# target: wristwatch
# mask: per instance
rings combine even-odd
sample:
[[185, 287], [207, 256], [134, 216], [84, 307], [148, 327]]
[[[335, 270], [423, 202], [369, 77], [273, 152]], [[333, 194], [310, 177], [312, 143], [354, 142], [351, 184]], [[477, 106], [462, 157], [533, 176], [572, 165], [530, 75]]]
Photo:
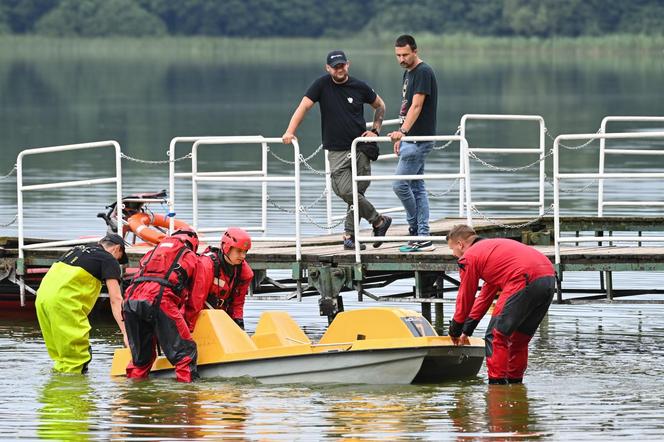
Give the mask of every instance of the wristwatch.
[[379, 131], [375, 128], [370, 129], [370, 132], [372, 132], [378, 136], [380, 135]]
[[402, 127], [400, 127], [399, 129], [399, 133], [400, 131], [403, 135], [407, 135], [408, 133], [409, 132]]

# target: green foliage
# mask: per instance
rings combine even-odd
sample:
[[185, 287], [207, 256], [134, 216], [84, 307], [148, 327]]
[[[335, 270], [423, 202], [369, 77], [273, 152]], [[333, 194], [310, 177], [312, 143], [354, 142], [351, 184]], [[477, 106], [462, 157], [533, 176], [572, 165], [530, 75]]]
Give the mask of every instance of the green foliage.
[[63, 36], [93, 36], [198, 35], [260, 38], [271, 37], [344, 37], [373, 34], [392, 37], [404, 32], [423, 34], [470, 34], [483, 36], [568, 37], [603, 35], [618, 33], [661, 35], [664, 31], [664, 0], [351, 0], [50, 0], [0, 0], [0, 32], [29, 33]]
[[80, 36], [89, 37], [112, 36], [137, 36], [162, 35], [166, 33], [166, 27], [161, 20], [143, 9], [131, 0], [62, 0], [57, 7], [51, 10], [38, 21], [34, 29], [39, 34], [58, 36]]
[[9, 33], [11, 29], [10, 28], [7, 22], [5, 10], [0, 7], [0, 35]]
[[28, 33], [33, 31], [34, 25], [39, 18], [57, 5], [60, 0], [0, 0], [0, 9], [6, 20], [8, 25], [13, 33]]

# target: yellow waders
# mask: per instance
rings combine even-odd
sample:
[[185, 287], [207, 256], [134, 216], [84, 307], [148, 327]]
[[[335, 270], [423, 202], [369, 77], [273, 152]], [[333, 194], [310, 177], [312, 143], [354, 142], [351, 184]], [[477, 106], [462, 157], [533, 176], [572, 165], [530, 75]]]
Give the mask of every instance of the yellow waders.
[[101, 290], [101, 282], [81, 267], [69, 265], [58, 261], [49, 270], [45, 276], [37, 292], [36, 309], [40, 326], [49, 355], [55, 362], [55, 370], [61, 372], [74, 372], [81, 373], [91, 358], [89, 338], [90, 325], [88, 319], [88, 315], [97, 299]]

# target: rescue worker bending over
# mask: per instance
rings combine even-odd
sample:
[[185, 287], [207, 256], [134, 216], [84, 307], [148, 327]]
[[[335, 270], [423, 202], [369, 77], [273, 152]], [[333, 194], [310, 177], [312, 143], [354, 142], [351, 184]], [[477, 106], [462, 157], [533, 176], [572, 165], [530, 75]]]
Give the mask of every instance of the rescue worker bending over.
[[199, 258], [194, 292], [196, 299], [194, 303], [196, 307], [189, 311], [190, 315], [187, 320], [193, 329], [198, 313], [202, 309], [205, 302], [215, 309], [223, 309], [244, 330], [243, 314], [245, 298], [253, 277], [253, 272], [245, 259], [248, 251], [251, 247], [251, 238], [247, 232], [239, 228], [231, 227], [222, 235], [221, 249], [214, 247], [208, 247]]
[[91, 357], [89, 338], [90, 325], [88, 316], [100, 293], [103, 281], [105, 281], [108, 291], [113, 315], [122, 332], [125, 345], [128, 344], [121, 312], [122, 296], [120, 287], [121, 271], [119, 263], [127, 264], [124, 239], [116, 234], [109, 234], [94, 246], [78, 246], [71, 249], [53, 264], [43, 279], [38, 290], [35, 306], [39, 323], [49, 355], [55, 362], [54, 370], [60, 372], [86, 373]]
[[[552, 301], [555, 287], [555, 271], [549, 259], [537, 250], [513, 240], [504, 238], [486, 239], [479, 238], [471, 226], [457, 225], [452, 228], [447, 237], [449, 247], [458, 259], [461, 282], [457, 296], [455, 313], [451, 321], [449, 334], [456, 345], [466, 345], [474, 330], [491, 305], [496, 294], [500, 292], [485, 336], [486, 360], [490, 384], [521, 383], [527, 366], [529, 342], [546, 314]], [[484, 281], [480, 294], [476, 296], [480, 278]]]
[[198, 377], [197, 368], [197, 347], [191, 336], [189, 327], [184, 318], [182, 307], [186, 313], [191, 306], [190, 288], [195, 276], [197, 261], [196, 251], [199, 245], [197, 234], [192, 230], [181, 229], [162, 239], [158, 245], [141, 259], [139, 269], [126, 290], [123, 306], [124, 317], [132, 360], [127, 367], [127, 378], [146, 378], [156, 357], [156, 346], [158, 342], [168, 360], [175, 368], [176, 379], [180, 382], [189, 382]]

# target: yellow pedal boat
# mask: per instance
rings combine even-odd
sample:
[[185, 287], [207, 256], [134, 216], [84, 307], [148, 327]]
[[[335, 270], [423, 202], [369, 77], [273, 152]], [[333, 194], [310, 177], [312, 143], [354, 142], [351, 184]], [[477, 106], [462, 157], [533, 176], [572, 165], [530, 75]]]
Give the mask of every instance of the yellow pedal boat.
[[[484, 343], [482, 339], [471, 338], [471, 345], [456, 347], [448, 336], [438, 336], [428, 321], [416, 311], [398, 308], [376, 307], [343, 312], [338, 314], [318, 343], [314, 344], [288, 314], [282, 311], [268, 311], [261, 315], [254, 334], [250, 338], [225, 312], [218, 310], [203, 310], [192, 335], [198, 346], [198, 368], [201, 378], [220, 377], [251, 377], [262, 383], [274, 384], [283, 383], [406, 384], [413, 382], [435, 382], [476, 376], [484, 357]], [[111, 376], [124, 376], [126, 367], [131, 358], [129, 349], [123, 348], [115, 351], [111, 369]], [[173, 366], [162, 356], [155, 361], [151, 375], [174, 377]]]

